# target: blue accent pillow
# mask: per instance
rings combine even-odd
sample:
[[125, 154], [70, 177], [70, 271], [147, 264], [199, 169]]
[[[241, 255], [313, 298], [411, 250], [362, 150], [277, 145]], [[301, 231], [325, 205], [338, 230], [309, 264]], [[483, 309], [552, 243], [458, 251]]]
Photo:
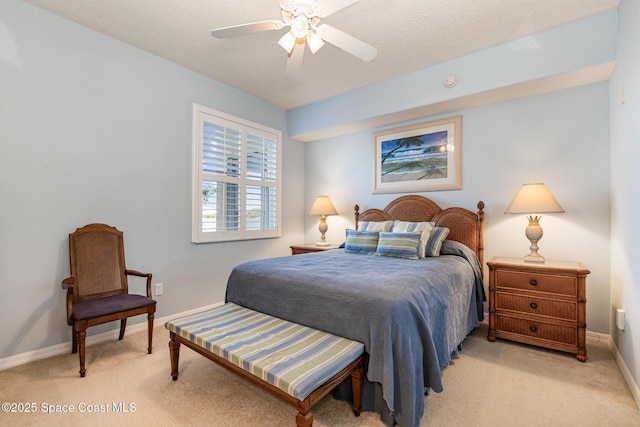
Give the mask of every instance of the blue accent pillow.
[[421, 234], [420, 232], [412, 233], [380, 232], [379, 234], [378, 245], [374, 255], [379, 256], [386, 256], [410, 259], [419, 259], [419, 251]]
[[375, 231], [368, 231], [346, 230], [345, 252], [364, 254], [371, 254], [375, 253], [378, 244], [379, 232]]
[[449, 234], [450, 233], [450, 229], [446, 227], [435, 227], [431, 232], [427, 245], [425, 249], [425, 255], [428, 257], [435, 257], [440, 255], [442, 245], [444, 241]]
[[432, 230], [435, 226], [435, 222], [411, 222], [395, 220], [394, 224], [393, 229], [389, 231], [398, 232], [421, 232], [421, 238], [419, 252], [419, 258], [425, 258], [426, 251], [426, 247]]

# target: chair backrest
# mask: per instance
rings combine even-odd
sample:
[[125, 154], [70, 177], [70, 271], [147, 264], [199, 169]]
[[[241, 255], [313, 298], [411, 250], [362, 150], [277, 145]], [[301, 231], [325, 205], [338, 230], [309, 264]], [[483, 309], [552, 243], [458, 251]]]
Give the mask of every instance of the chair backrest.
[[103, 224], [90, 224], [76, 230], [69, 235], [70, 255], [71, 276], [75, 278], [75, 283], [73, 289], [74, 303], [85, 300], [108, 296], [128, 293], [128, 287], [124, 254], [123, 233], [114, 227]]

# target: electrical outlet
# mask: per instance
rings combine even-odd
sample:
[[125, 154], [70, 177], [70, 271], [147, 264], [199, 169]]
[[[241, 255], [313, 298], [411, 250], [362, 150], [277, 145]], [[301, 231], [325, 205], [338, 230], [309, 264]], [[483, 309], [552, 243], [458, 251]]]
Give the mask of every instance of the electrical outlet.
[[617, 309], [616, 314], [616, 325], [619, 329], [624, 331], [625, 321], [625, 310], [623, 309]]
[[158, 295], [162, 295], [163, 293], [163, 283], [158, 283], [156, 284], [155, 285], [155, 294]]

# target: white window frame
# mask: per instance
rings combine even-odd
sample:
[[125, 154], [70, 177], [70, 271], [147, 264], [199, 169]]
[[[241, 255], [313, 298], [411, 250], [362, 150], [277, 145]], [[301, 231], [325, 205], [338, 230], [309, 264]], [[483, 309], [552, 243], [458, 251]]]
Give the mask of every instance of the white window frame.
[[[282, 165], [282, 132], [264, 125], [233, 116], [198, 104], [193, 104], [192, 157], [192, 243], [202, 243], [246, 240], [281, 237]], [[241, 134], [240, 175], [235, 180], [239, 185], [239, 225], [238, 230], [203, 231], [203, 181], [211, 180], [211, 175], [203, 172], [204, 123], [206, 122], [233, 128], [239, 130]], [[259, 135], [274, 139], [276, 143], [276, 176], [274, 181], [250, 179], [247, 175], [247, 130], [253, 135]], [[276, 193], [275, 202], [275, 228], [254, 230], [247, 230], [245, 221], [247, 204], [246, 191], [248, 185], [257, 185], [274, 188]], [[217, 182], [223, 182], [229, 179], [219, 174]]]

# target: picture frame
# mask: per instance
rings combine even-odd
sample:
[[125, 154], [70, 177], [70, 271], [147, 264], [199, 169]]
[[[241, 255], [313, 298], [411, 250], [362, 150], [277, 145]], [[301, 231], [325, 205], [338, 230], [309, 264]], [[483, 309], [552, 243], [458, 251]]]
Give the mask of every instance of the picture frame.
[[373, 133], [373, 159], [374, 173], [373, 194], [388, 193], [421, 192], [452, 190], [460, 190], [462, 186], [462, 167], [461, 136], [462, 116], [454, 116], [433, 121], [389, 129]]

